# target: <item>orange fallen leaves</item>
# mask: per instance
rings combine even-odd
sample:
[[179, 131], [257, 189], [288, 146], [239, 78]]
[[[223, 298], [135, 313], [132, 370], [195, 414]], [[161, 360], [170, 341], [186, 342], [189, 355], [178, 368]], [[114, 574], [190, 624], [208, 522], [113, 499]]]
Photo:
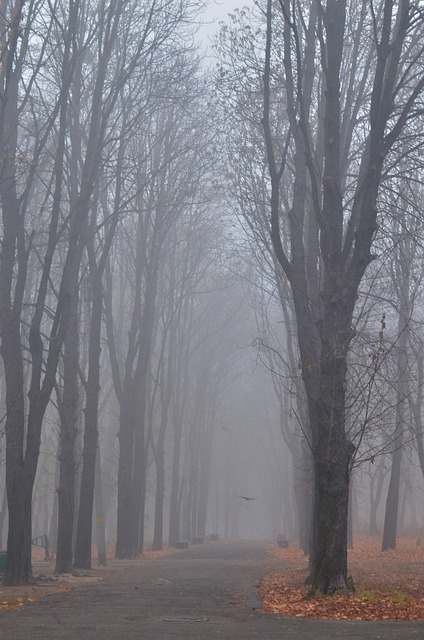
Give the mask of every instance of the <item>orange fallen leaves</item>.
[[0, 612], [12, 609], [17, 609], [21, 607], [25, 604], [34, 601], [34, 598], [24, 597], [10, 597], [8, 598], [2, 598], [0, 601]]
[[140, 559], [144, 560], [151, 559], [158, 559], [166, 557], [170, 555], [172, 555], [177, 552], [176, 551], [174, 547], [167, 547], [162, 550], [158, 551], [145, 551], [141, 557], [140, 555]]
[[282, 614], [290, 617], [320, 619], [369, 620], [424, 620], [424, 548], [416, 545], [415, 540], [400, 540], [396, 551], [380, 552], [380, 543], [377, 539], [364, 537], [355, 541], [355, 548], [349, 552], [349, 571], [352, 575], [355, 583], [356, 591], [354, 595], [343, 595], [339, 594], [329, 597], [321, 595], [305, 599], [309, 588], [303, 584], [307, 576], [307, 561], [302, 552], [294, 546], [287, 549], [273, 548], [272, 554], [276, 563], [283, 564], [285, 568], [267, 576], [259, 587], [265, 611]]

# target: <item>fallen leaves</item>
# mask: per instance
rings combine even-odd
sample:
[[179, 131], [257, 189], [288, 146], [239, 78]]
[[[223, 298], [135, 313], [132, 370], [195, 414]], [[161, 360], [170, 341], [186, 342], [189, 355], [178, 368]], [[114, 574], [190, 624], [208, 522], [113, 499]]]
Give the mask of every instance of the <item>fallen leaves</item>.
[[20, 596], [20, 597], [1, 598], [0, 603], [0, 611], [5, 611], [13, 609], [18, 609], [26, 604], [34, 601], [34, 598]]
[[307, 576], [307, 560], [299, 549], [291, 546], [287, 549], [273, 548], [272, 552], [275, 562], [284, 564], [286, 568], [268, 575], [261, 584], [260, 591], [265, 611], [282, 614], [290, 617], [320, 619], [369, 620], [424, 620], [424, 550], [422, 546], [416, 546], [415, 540], [400, 540], [396, 550], [381, 552], [378, 539], [362, 537], [355, 542], [355, 548], [349, 552], [349, 571], [352, 575], [355, 583], [356, 591], [353, 595], [336, 595], [329, 597], [318, 595], [312, 598], [306, 598], [308, 587], [303, 584]]
[[162, 550], [158, 551], [151, 551], [149, 550], [144, 552], [143, 555], [139, 556], [139, 559], [144, 560], [155, 559], [159, 559], [164, 558], [170, 555], [173, 555], [176, 551], [174, 547], [167, 547]]

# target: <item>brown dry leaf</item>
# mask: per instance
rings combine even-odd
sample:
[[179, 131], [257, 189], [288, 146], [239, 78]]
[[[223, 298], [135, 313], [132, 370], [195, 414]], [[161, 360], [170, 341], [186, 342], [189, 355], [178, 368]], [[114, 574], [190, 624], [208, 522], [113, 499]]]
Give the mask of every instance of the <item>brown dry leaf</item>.
[[349, 552], [349, 571], [353, 576], [357, 592], [353, 595], [338, 595], [327, 597], [320, 595], [306, 600], [307, 588], [304, 584], [307, 574], [307, 562], [302, 552], [293, 546], [287, 549], [273, 548], [272, 554], [276, 562], [285, 564], [286, 569], [267, 576], [260, 587], [260, 591], [265, 611], [301, 618], [363, 620], [424, 620], [424, 547], [416, 545], [416, 539], [400, 540], [397, 550], [381, 553], [379, 541], [373, 538], [363, 537], [355, 541], [355, 548]]
[[25, 597], [14, 597], [0, 601], [0, 611], [4, 611], [12, 609], [16, 609], [24, 606], [28, 602], [34, 601]]

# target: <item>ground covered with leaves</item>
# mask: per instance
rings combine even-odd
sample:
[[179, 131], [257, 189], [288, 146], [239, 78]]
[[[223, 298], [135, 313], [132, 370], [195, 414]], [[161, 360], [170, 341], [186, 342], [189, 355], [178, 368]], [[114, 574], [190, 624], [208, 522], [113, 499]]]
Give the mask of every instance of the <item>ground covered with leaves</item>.
[[260, 591], [265, 611], [300, 618], [323, 619], [368, 620], [424, 620], [424, 544], [417, 544], [417, 539], [399, 539], [396, 550], [381, 552], [381, 540], [375, 538], [363, 537], [355, 540], [354, 549], [348, 551], [349, 573], [352, 577], [356, 591], [350, 595], [338, 595], [327, 597], [320, 595], [310, 598], [306, 597], [309, 589], [304, 583], [308, 575], [307, 560], [294, 542], [287, 549], [273, 548], [271, 552], [276, 562], [286, 567], [283, 571], [277, 571], [268, 575], [261, 584]]

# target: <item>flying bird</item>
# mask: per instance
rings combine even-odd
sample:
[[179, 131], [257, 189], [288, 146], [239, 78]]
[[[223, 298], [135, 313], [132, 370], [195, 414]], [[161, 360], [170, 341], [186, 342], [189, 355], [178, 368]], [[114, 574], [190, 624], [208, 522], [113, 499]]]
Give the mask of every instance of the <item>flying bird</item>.
[[246, 500], [247, 501], [251, 501], [256, 499], [257, 498], [242, 496], [238, 496], [241, 498]]

